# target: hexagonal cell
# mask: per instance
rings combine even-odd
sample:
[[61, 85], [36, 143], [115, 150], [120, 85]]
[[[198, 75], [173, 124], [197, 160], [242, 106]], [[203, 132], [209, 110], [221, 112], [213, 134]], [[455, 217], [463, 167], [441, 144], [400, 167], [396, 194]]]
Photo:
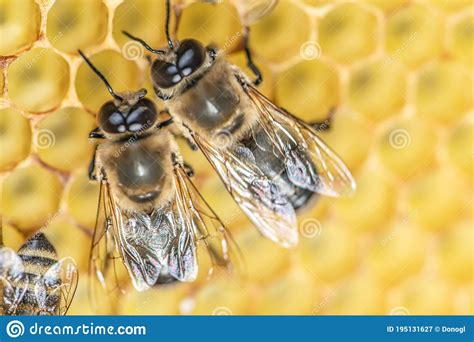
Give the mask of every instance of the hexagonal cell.
[[229, 51], [239, 42], [241, 34], [241, 26], [239, 20], [239, 16], [236, 9], [229, 2], [219, 2], [219, 4], [214, 6], [200, 2], [197, 2], [192, 4], [183, 11], [178, 32], [178, 39], [194, 38], [206, 44], [215, 43], [220, 48]]
[[381, 9], [385, 12], [390, 12], [395, 11], [401, 8], [409, 2], [409, 0], [388, 0], [390, 1], [384, 0], [363, 0], [366, 2], [374, 5]]
[[54, 3], [48, 13], [47, 20], [47, 37], [53, 46], [62, 51], [69, 53], [77, 53], [77, 49], [82, 49], [86, 47], [100, 43], [105, 37], [107, 32], [108, 16], [108, 9], [102, 1], [85, 2], [82, 0], [59, 0]]
[[[332, 282], [336, 281], [352, 271], [357, 264], [356, 247], [353, 242], [354, 236], [351, 232], [332, 222], [322, 221], [318, 221], [313, 218], [300, 221], [299, 226], [302, 231], [301, 241], [298, 247], [298, 253], [300, 257], [301, 263], [305, 268], [312, 270], [313, 277], [317, 280], [327, 282]], [[320, 228], [313, 235], [304, 236], [305, 225], [314, 224]]]
[[334, 215], [347, 226], [358, 232], [377, 231], [385, 230], [388, 222], [392, 216], [395, 210], [396, 200], [396, 192], [392, 185], [384, 177], [379, 170], [362, 172], [362, 176], [357, 179], [357, 189], [353, 197], [346, 198], [342, 198], [334, 202], [333, 211]]
[[350, 63], [368, 56], [376, 49], [378, 34], [378, 25], [376, 16], [366, 9], [354, 3], [347, 3], [338, 5], [325, 15], [319, 24], [318, 38], [321, 45], [322, 53], [329, 56], [339, 62], [344, 63]]
[[341, 315], [372, 315], [386, 312], [387, 298], [387, 294], [385, 288], [376, 279], [362, 272], [350, 277], [339, 286], [337, 286], [326, 301], [320, 304], [321, 310], [324, 314]]
[[250, 295], [248, 290], [243, 285], [238, 283], [236, 279], [229, 281], [229, 279], [215, 279], [199, 289], [193, 298], [194, 302], [194, 306], [191, 312], [192, 314], [201, 315], [235, 315], [247, 313], [250, 301]]
[[23, 54], [9, 65], [8, 70], [8, 86], [9, 96], [12, 102], [17, 106], [26, 111], [34, 113], [40, 113], [49, 111], [59, 106], [64, 97], [67, 92], [69, 85], [69, 65], [61, 56], [49, 49], [41, 48], [37, 48]]
[[99, 186], [98, 184], [90, 181], [86, 173], [86, 172], [75, 175], [72, 179], [67, 194], [66, 200], [68, 212], [77, 223], [86, 228], [90, 229], [91, 233], [95, 225], [96, 215], [98, 208]]
[[408, 212], [412, 212], [414, 221], [418, 223], [421, 227], [431, 231], [438, 231], [448, 229], [457, 218], [462, 214], [462, 210], [464, 203], [464, 192], [463, 190], [465, 186], [458, 176], [452, 172], [442, 169], [427, 174], [409, 186], [409, 190], [407, 196], [407, 204]]
[[36, 165], [32, 165], [27, 167], [14, 170], [3, 180], [3, 195], [1, 211], [6, 219], [17, 227], [23, 230], [29, 230], [38, 228], [45, 224], [58, 209], [61, 197], [62, 187], [61, 183], [57, 176], [41, 167]]
[[354, 112], [345, 110], [336, 110], [333, 116], [330, 128], [326, 131], [318, 132], [325, 143], [339, 155], [347, 166], [353, 171], [363, 163], [368, 156], [372, 141], [372, 126], [357, 116]]
[[459, 120], [471, 106], [473, 101], [472, 95], [474, 92], [473, 82], [469, 75], [469, 73], [463, 66], [458, 63], [443, 61], [431, 65], [419, 75], [415, 87], [415, 103], [418, 115], [428, 118], [432, 118], [441, 122], [446, 123], [453, 122]]
[[440, 16], [425, 6], [417, 4], [411, 4], [402, 7], [387, 18], [385, 37], [385, 48], [392, 58], [399, 59], [411, 67], [416, 67], [428, 60], [436, 57], [440, 55], [442, 48], [442, 37], [443, 23]]
[[472, 222], [465, 221], [457, 225], [440, 239], [440, 244], [439, 253], [441, 270], [443, 274], [458, 283], [470, 283], [472, 280], [472, 273], [465, 271], [472, 269], [474, 265], [472, 254], [472, 242], [474, 239], [472, 227]]
[[453, 1], [437, 0], [428, 0], [428, 3], [437, 6], [441, 9], [447, 12], [452, 12], [462, 10], [462, 9], [471, 7], [472, 9], [472, 1], [468, 0], [457, 0]]
[[[66, 218], [58, 217], [53, 219], [44, 230], [45, 235], [55, 248], [58, 256], [58, 258], [70, 257], [74, 259], [80, 272], [88, 270], [88, 267], [90, 254], [91, 236], [87, 235], [84, 231], [70, 224]], [[70, 242], [74, 240], [74, 244]]]
[[297, 315], [312, 314], [315, 302], [319, 302], [321, 298], [320, 294], [316, 290], [315, 285], [312, 281], [310, 274], [302, 268], [297, 266], [287, 271], [284, 275], [272, 280], [271, 283], [265, 284], [256, 301], [256, 314], [261, 315]]
[[[246, 261], [246, 277], [251, 281], [257, 282], [267, 280], [283, 269], [288, 266], [288, 253], [276, 244], [261, 236], [255, 226], [247, 226], [235, 235], [236, 241]], [[252, 262], [252, 260], [260, 260], [259, 263]]]
[[328, 4], [331, 3], [331, 0], [301, 0], [302, 3], [306, 5], [317, 7], [323, 6]]
[[392, 286], [396, 285], [400, 281], [408, 277], [417, 273], [422, 269], [428, 249], [427, 238], [426, 234], [417, 227], [406, 222], [403, 219], [394, 223], [391, 231], [388, 235], [385, 233], [380, 236], [380, 239], [376, 239], [370, 248], [368, 262], [370, 270], [374, 274], [385, 284]]
[[474, 49], [472, 48], [474, 45], [474, 15], [472, 12], [457, 19], [453, 26], [448, 34], [448, 41], [449, 49], [453, 54], [453, 55], [462, 60], [466, 63], [474, 70]]
[[118, 309], [120, 315], [178, 315], [180, 312], [179, 308], [181, 300], [184, 298], [186, 293], [183, 290], [186, 284], [174, 284], [168, 287], [155, 287], [145, 292], [131, 291], [126, 294], [122, 304]]
[[0, 171], [3, 171], [11, 169], [18, 163], [27, 157], [30, 151], [31, 141], [31, 130], [29, 120], [24, 117], [20, 112], [12, 108], [8, 108], [4, 109], [0, 109]]
[[311, 20], [307, 13], [301, 8], [289, 1], [279, 1], [278, 5], [274, 9], [271, 14], [263, 18], [251, 27], [250, 44], [251, 49], [255, 54], [260, 55], [273, 62], [279, 63], [284, 62], [293, 57], [299, 56], [302, 48], [309, 40], [311, 29]]
[[398, 63], [387, 60], [379, 60], [379, 61], [367, 63], [357, 68], [351, 73], [348, 85], [348, 102], [354, 110], [359, 111], [372, 120], [377, 120], [384, 119], [395, 114], [401, 110], [405, 103], [407, 88], [404, 70]]
[[67, 107], [49, 115], [38, 123], [34, 130], [34, 146], [40, 159], [53, 167], [63, 171], [70, 171], [80, 167], [87, 168], [88, 163], [92, 157], [92, 153], [93, 145], [88, 142], [89, 132], [96, 127], [94, 117], [80, 108]]
[[303, 61], [280, 73], [277, 78], [275, 91], [277, 103], [282, 107], [308, 122], [317, 121], [323, 121], [328, 118], [330, 111], [338, 105], [340, 99], [339, 88], [340, 84], [338, 72], [333, 67], [322, 61]]
[[452, 131], [448, 139], [447, 146], [448, 153], [449, 159], [457, 169], [463, 173], [468, 177], [472, 179], [473, 170], [472, 157], [472, 143], [474, 140], [474, 124], [470, 123], [466, 123], [461, 125]]
[[4, 93], [5, 81], [4, 73], [4, 69], [2, 68], [0, 68], [0, 97], [2, 97]]
[[[138, 90], [140, 82], [140, 71], [135, 62], [125, 59], [120, 53], [110, 50], [106, 50], [88, 57], [97, 68], [107, 79], [116, 92], [125, 91]], [[94, 112], [97, 113], [102, 106], [108, 101], [113, 99], [107, 90], [104, 84], [85, 62], [79, 66], [75, 82], [75, 86], [78, 97], [85, 107]]]
[[[113, 36], [116, 42], [122, 45], [129, 41], [129, 38], [125, 36], [122, 32], [122, 29], [144, 40], [151, 46], [155, 48], [159, 48], [165, 44], [165, 33], [164, 35], [166, 13], [164, 1], [134, 0], [126, 0], [118, 6], [115, 12], [113, 22]], [[173, 22], [171, 27], [173, 27]]]
[[41, 19], [40, 9], [34, 0], [26, 0], [18, 2], [14, 2], [7, 0], [0, 0], [0, 8], [2, 8], [2, 12], [0, 18], [0, 35], [2, 38], [0, 44], [0, 56], [12, 56], [28, 48], [38, 39]]
[[278, 0], [231, 0], [231, 2], [236, 8], [240, 16], [240, 20], [244, 26], [249, 26], [253, 24], [265, 16], [269, 15], [278, 3]]
[[410, 280], [402, 289], [402, 295], [401, 304], [408, 314], [413, 315], [449, 315], [453, 309], [453, 296], [454, 290], [450, 284], [443, 278], [436, 276], [419, 276]]
[[403, 118], [398, 119], [383, 131], [385, 132], [379, 138], [377, 144], [377, 149], [378, 155], [384, 166], [404, 179], [423, 172], [433, 163], [436, 152], [436, 148], [438, 141], [438, 137], [434, 128], [423, 120], [418, 118], [403, 119]]
[[16, 251], [22, 246], [25, 241], [25, 237], [24, 236], [21, 232], [10, 225], [8, 224], [3, 224], [2, 228], [3, 230], [2, 235], [3, 233], [3, 246], [9, 247], [15, 251]]

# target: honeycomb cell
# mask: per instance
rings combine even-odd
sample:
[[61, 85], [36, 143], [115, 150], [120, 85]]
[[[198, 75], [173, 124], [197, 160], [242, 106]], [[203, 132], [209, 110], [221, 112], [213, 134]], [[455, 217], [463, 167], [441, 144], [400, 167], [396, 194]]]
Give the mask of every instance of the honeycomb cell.
[[379, 138], [377, 144], [377, 149], [378, 155], [384, 166], [388, 169], [404, 179], [420, 173], [425, 170], [427, 166], [431, 165], [434, 159], [438, 142], [436, 131], [431, 125], [418, 118], [412, 118], [408, 119], [398, 119], [385, 129], [383, 133]]
[[59, 106], [64, 97], [67, 92], [69, 85], [69, 67], [67, 62], [60, 56], [51, 50], [43, 48], [36, 48], [23, 54], [10, 64], [7, 72], [9, 97], [15, 105], [26, 111], [34, 113], [40, 113], [49, 111]]
[[208, 4], [196, 2], [192, 4], [183, 11], [178, 32], [178, 37], [180, 40], [190, 38], [196, 39], [207, 45], [211, 43], [217, 44], [219, 48], [229, 51], [239, 43], [241, 35], [241, 26], [239, 20], [239, 16], [236, 9], [229, 2], [220, 2], [218, 5], [212, 6]]
[[38, 39], [41, 19], [39, 7], [33, 0], [26, 0], [18, 2], [14, 2], [7, 0], [0, 0], [0, 7], [2, 10], [0, 21], [0, 35], [2, 38], [0, 42], [0, 56], [9, 56], [14, 55], [29, 47]]
[[301, 51], [304, 51], [305, 44], [314, 45], [314, 42], [310, 41], [311, 23], [308, 14], [301, 8], [289, 1], [279, 1], [278, 5], [274, 9], [271, 14], [263, 18], [251, 27], [250, 47], [256, 54], [260, 55], [273, 62], [280, 63], [287, 61], [293, 57], [301, 57]]
[[[140, 38], [147, 42], [151, 47], [158, 48], [164, 46], [165, 42], [165, 33], [164, 35], [166, 11], [165, 13], [165, 1], [134, 0], [126, 0], [117, 7], [113, 21], [113, 30], [112, 32], [114, 40], [121, 45], [125, 44], [130, 40], [122, 33], [122, 29]], [[133, 43], [129, 43], [125, 46], [132, 51], [132, 47], [134, 47], [143, 54], [143, 49], [139, 48], [137, 44]], [[124, 46], [122, 52], [127, 51]]]
[[269, 14], [274, 9], [278, 2], [277, 0], [231, 0], [231, 2], [236, 8], [240, 16], [240, 20], [244, 26], [249, 26], [256, 22], [263, 17]]
[[70, 171], [81, 167], [85, 169], [92, 157], [93, 144], [88, 143], [88, 133], [96, 127], [94, 118], [89, 113], [79, 108], [71, 107], [67, 107], [49, 115], [38, 123], [34, 130], [34, 146], [40, 159], [49, 165], [63, 171]]
[[472, 80], [466, 70], [462, 65], [452, 62], [438, 62], [430, 66], [419, 75], [416, 85], [415, 96], [415, 103], [418, 115], [428, 118], [432, 118], [443, 123], [448, 123], [459, 119], [468, 110], [472, 103], [472, 95], [474, 92]]
[[60, 198], [61, 198], [62, 186], [57, 176], [43, 168], [35, 165], [32, 165], [27, 167], [14, 170], [3, 181], [3, 189], [2, 212], [6, 219], [17, 227], [23, 230], [28, 230], [41, 227], [45, 224], [58, 209]]
[[347, 279], [336, 287], [321, 303], [321, 309], [322, 313], [334, 315], [348, 314], [353, 315], [371, 315], [384, 313], [386, 309], [386, 305], [387, 295], [385, 290], [377, 280], [363, 273], [360, 273]]
[[71, 305], [67, 313], [69, 315], [89, 315], [98, 314], [107, 315], [114, 314], [114, 304], [111, 300], [112, 296], [102, 295], [98, 297], [94, 297], [98, 302], [93, 302], [90, 297], [91, 289], [90, 285], [92, 280], [90, 279], [90, 275], [86, 272], [81, 272], [79, 278], [78, 285]]
[[55, 2], [48, 13], [47, 20], [47, 37], [53, 46], [62, 51], [69, 53], [76, 53], [78, 49], [82, 49], [86, 47], [100, 43], [105, 37], [107, 31], [108, 15], [108, 9], [102, 1], [62, 0], [61, 0]]
[[67, 219], [59, 216], [57, 216], [52, 218], [48, 224], [44, 229], [45, 235], [55, 248], [59, 259], [66, 257], [70, 257], [74, 259], [77, 265], [79, 272], [87, 272], [88, 268], [91, 243], [91, 236], [87, 235], [83, 230], [69, 223]]
[[474, 45], [474, 14], [470, 13], [470, 14], [460, 17], [455, 23], [448, 33], [448, 41], [449, 49], [455, 57], [459, 58], [465, 62], [474, 70], [474, 49], [472, 48]]
[[402, 61], [411, 67], [416, 67], [427, 61], [440, 55], [442, 47], [443, 25], [442, 19], [435, 12], [424, 6], [419, 4], [411, 4], [402, 7], [387, 18], [386, 24], [385, 41], [385, 48], [391, 58]]
[[285, 274], [272, 280], [272, 282], [263, 286], [258, 293], [255, 308], [256, 314], [267, 315], [310, 315], [313, 311], [314, 305], [320, 301], [320, 297], [316, 289], [309, 273], [302, 268], [297, 266], [292, 268]]
[[435, 276], [418, 276], [411, 280], [402, 291], [403, 293], [401, 304], [410, 315], [449, 315], [453, 309], [453, 296], [454, 290], [445, 280]]
[[447, 146], [449, 159], [453, 164], [454, 166], [468, 177], [472, 177], [473, 172], [472, 151], [472, 143], [474, 140], [474, 124], [470, 123], [466, 123], [461, 125], [452, 131], [448, 139]]
[[307, 121], [322, 121], [328, 118], [330, 111], [338, 105], [340, 100], [339, 87], [340, 84], [338, 72], [334, 68], [322, 61], [303, 61], [280, 73], [276, 81], [276, 98], [278, 105]]
[[222, 278], [223, 279], [217, 279], [201, 287], [192, 299], [191, 305], [189, 305], [190, 312], [189, 313], [197, 315], [236, 315], [248, 313], [251, 294], [247, 287], [245, 285], [234, 280]]
[[349, 231], [333, 223], [325, 221], [319, 221], [313, 218], [304, 220], [300, 220], [299, 224], [301, 235], [301, 241], [298, 249], [298, 253], [301, 259], [301, 263], [304, 269], [310, 270], [311, 275], [318, 281], [330, 282], [338, 280], [353, 269], [357, 263], [356, 248], [353, 234]]
[[348, 88], [348, 102], [354, 110], [359, 111], [372, 120], [380, 120], [394, 115], [399, 112], [405, 103], [407, 90], [406, 79], [404, 69], [397, 63], [389, 59], [386, 59], [368, 63], [359, 67], [352, 72], [349, 79]]
[[357, 189], [354, 196], [339, 199], [334, 202], [334, 215], [344, 223], [346, 227], [357, 232], [378, 231], [385, 230], [388, 224], [387, 222], [394, 211], [396, 200], [396, 193], [394, 188], [386, 179], [380, 171], [369, 171], [361, 172], [361, 176], [357, 179]]
[[119, 314], [124, 315], [178, 315], [180, 312], [180, 303], [186, 294], [185, 290], [186, 284], [174, 283], [167, 285], [157, 286], [149, 290], [141, 292], [135, 291], [129, 291], [123, 300], [123, 304], [119, 308]]
[[464, 8], [468, 8], [472, 6], [472, 1], [468, 0], [457, 0], [453, 1], [437, 0], [428, 0], [427, 3], [432, 4], [439, 7], [441, 9], [448, 12], [452, 12], [461, 10]]
[[456, 282], [464, 283], [470, 283], [472, 280], [472, 273], [465, 271], [468, 270], [472, 270], [474, 266], [474, 259], [472, 253], [472, 245], [473, 237], [472, 222], [465, 221], [456, 226], [440, 239], [439, 243], [440, 243], [439, 255], [440, 259], [440, 267], [442, 274]]
[[330, 1], [332, 0], [300, 0], [303, 4], [311, 6], [318, 7], [326, 5], [332, 2]]
[[428, 250], [426, 234], [416, 226], [411, 224], [408, 219], [402, 219], [394, 223], [391, 231], [380, 235], [370, 248], [368, 256], [368, 264], [370, 269], [387, 287], [395, 285], [399, 281], [417, 273], [421, 270]]
[[235, 239], [244, 259], [244, 264], [243, 275], [251, 281], [254, 282], [260, 282], [273, 276], [281, 270], [288, 266], [288, 252], [276, 244], [260, 235], [254, 226], [250, 226], [237, 233]]
[[7, 108], [5, 109], [0, 109], [0, 171], [3, 171], [11, 169], [18, 163], [27, 157], [30, 151], [31, 139], [31, 130], [29, 121], [16, 110], [12, 108]]
[[434, 172], [428, 173], [411, 185], [407, 195], [409, 212], [413, 213], [413, 218], [419, 225], [428, 230], [435, 230], [448, 229], [462, 212], [463, 202], [463, 184], [457, 175], [446, 170], [441, 169]]
[[21, 232], [10, 225], [8, 224], [3, 224], [2, 228], [3, 230], [2, 235], [3, 233], [3, 242], [2, 246], [5, 246], [10, 248], [16, 251], [20, 248], [25, 241], [25, 237], [21, 234]]
[[75, 221], [83, 227], [92, 230], [95, 225], [96, 215], [98, 208], [99, 184], [89, 181], [88, 176], [85, 172], [82, 172], [77, 174], [72, 178], [71, 183], [67, 191], [66, 199], [67, 209], [68, 212]]
[[318, 36], [323, 54], [328, 56], [341, 63], [350, 63], [368, 56], [376, 49], [378, 34], [377, 19], [375, 15], [368, 10], [354, 3], [345, 3], [335, 7], [324, 16], [320, 22]]
[[390, 1], [384, 0], [365, 0], [366, 2], [374, 5], [381, 9], [385, 12], [392, 12], [397, 10], [401, 8], [409, 2], [409, 0], [388, 0]]
[[324, 141], [339, 155], [352, 172], [363, 163], [369, 154], [369, 150], [372, 142], [371, 135], [371, 126], [359, 118], [354, 112], [345, 110], [336, 110], [332, 120], [330, 129], [319, 133]]
[[[94, 55], [88, 56], [91, 61], [101, 72], [107, 79], [116, 92], [125, 91], [138, 90], [140, 79], [140, 71], [135, 62], [125, 59], [120, 53], [110, 50], [105, 50]], [[78, 97], [85, 107], [94, 112], [97, 113], [103, 104], [108, 101], [112, 100], [111, 96], [108, 92], [104, 84], [84, 61], [79, 67], [75, 82], [75, 86]]]

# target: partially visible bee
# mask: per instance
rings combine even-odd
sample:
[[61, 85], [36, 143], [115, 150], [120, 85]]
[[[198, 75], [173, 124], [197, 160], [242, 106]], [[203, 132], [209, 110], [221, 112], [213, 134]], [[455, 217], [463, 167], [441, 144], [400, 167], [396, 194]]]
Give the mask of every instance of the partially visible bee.
[[118, 256], [126, 267], [136, 289], [142, 291], [158, 283], [174, 279], [181, 281], [193, 281], [198, 273], [197, 247], [206, 247], [213, 265], [226, 267], [230, 265], [229, 237], [222, 222], [202, 197], [190, 179], [193, 170], [183, 161], [173, 136], [164, 128], [170, 121], [158, 122], [158, 113], [152, 101], [147, 98], [145, 89], [134, 92], [115, 93], [105, 78], [80, 50], [79, 52], [86, 62], [105, 84], [114, 99], [104, 104], [98, 114], [98, 128], [91, 132], [91, 137], [101, 139], [89, 169], [91, 179], [99, 178], [100, 184], [100, 194], [97, 220], [92, 242], [90, 270], [99, 280], [103, 287], [108, 288], [105, 279], [110, 263]]
[[0, 281], [3, 285], [2, 302], [2, 310], [5, 315], [65, 315], [73, 299], [78, 280], [78, 274], [75, 262], [70, 256], [58, 261], [56, 250], [41, 231], [32, 237], [19, 249], [18, 253], [7, 247], [0, 248]]
[[[257, 90], [245, 74], [237, 67], [227, 62], [219, 51], [211, 46], [204, 47], [199, 41], [192, 39], [173, 41], [166, 26], [168, 45], [163, 49], [153, 49], [141, 39], [124, 32], [129, 37], [139, 42], [148, 50], [158, 56], [151, 66], [151, 75], [156, 95], [163, 100], [171, 116], [183, 128], [183, 134], [203, 152], [221, 178], [230, 194], [264, 236], [286, 247], [294, 246], [299, 241], [295, 210], [304, 207], [316, 193], [329, 196], [338, 196], [352, 193], [356, 188], [355, 182], [350, 172], [338, 156], [318, 137], [314, 128], [274, 104]], [[250, 69], [257, 75], [254, 84], [258, 84], [262, 79], [261, 73], [252, 61], [250, 50], [246, 44], [245, 48]], [[166, 1], [168, 10], [166, 24], [169, 24], [169, 0]], [[248, 44], [248, 38], [243, 43]]]

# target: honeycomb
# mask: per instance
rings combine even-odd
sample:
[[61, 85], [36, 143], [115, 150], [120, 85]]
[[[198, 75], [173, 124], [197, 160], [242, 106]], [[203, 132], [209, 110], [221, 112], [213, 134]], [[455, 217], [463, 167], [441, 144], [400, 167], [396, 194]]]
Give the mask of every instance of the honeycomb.
[[[310, 122], [325, 119], [330, 108], [338, 108], [330, 130], [320, 133], [325, 141], [341, 155], [357, 179], [358, 190], [353, 198], [321, 198], [299, 218], [301, 241], [297, 248], [286, 250], [261, 237], [236, 206], [202, 156], [183, 145], [184, 158], [196, 168], [195, 182], [232, 232], [246, 261], [244, 273], [158, 287], [142, 293], [127, 291], [119, 305], [103, 304], [101, 313], [120, 314], [398, 314], [473, 314], [473, 130], [474, 8], [470, 0], [362, 0], [358, 1], [304, 0], [281, 0], [272, 12], [252, 24], [250, 44], [265, 78], [260, 90], [281, 106]], [[2, 233], [4, 245], [16, 249], [38, 229], [43, 229], [56, 247], [60, 257], [71, 256], [76, 260], [80, 273], [79, 285], [69, 314], [93, 314], [88, 295], [88, 257], [98, 198], [98, 185], [88, 181], [86, 169], [94, 146], [87, 140], [99, 107], [110, 97], [105, 88], [75, 52], [82, 48], [118, 92], [145, 87], [153, 94], [144, 51], [120, 33], [124, 28], [156, 47], [164, 44], [164, 1], [133, 0], [0, 0], [0, 170]], [[228, 54], [227, 58], [250, 74], [242, 52], [233, 52], [238, 43], [248, 0], [233, 0], [212, 5], [194, 1], [182, 1], [183, 11], [177, 38], [192, 37], [220, 46]]]

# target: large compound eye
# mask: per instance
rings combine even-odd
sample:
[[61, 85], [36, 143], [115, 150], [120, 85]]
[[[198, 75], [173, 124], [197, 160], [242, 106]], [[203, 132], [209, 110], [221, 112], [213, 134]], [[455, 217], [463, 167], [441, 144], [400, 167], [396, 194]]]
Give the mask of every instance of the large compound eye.
[[176, 66], [172, 64], [159, 60], [155, 60], [152, 66], [151, 72], [152, 74], [152, 78], [154, 82], [158, 87], [163, 88], [169, 88], [181, 81], [182, 77], [179, 72]]
[[189, 39], [185, 40], [181, 43], [177, 52], [177, 64], [179, 69], [184, 76], [188, 76], [200, 67], [203, 63], [205, 59], [205, 50], [201, 43], [193, 39]]
[[99, 116], [98, 121], [100, 127], [104, 132], [113, 134], [116, 133], [121, 133], [125, 132], [126, 128], [125, 123], [125, 118], [124, 116], [113, 103], [111, 100], [103, 105], [99, 112]]
[[155, 121], [157, 116], [156, 108], [153, 102], [147, 98], [143, 98], [136, 104], [131, 108], [126, 118], [126, 122], [127, 130], [131, 132], [136, 132], [141, 130], [145, 130], [151, 127]]

